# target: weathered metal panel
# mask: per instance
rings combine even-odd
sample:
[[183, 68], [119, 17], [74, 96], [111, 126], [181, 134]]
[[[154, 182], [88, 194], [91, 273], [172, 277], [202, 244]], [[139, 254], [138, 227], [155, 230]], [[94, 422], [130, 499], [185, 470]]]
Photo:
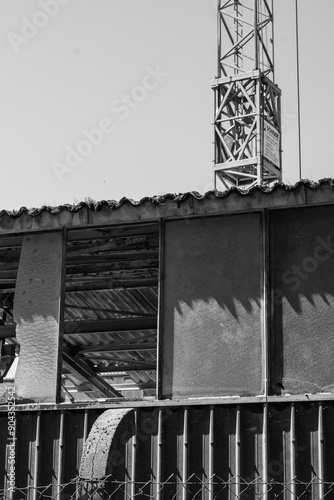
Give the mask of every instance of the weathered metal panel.
[[[156, 461], [157, 454], [156, 443], [156, 439], [158, 428], [156, 423], [157, 421], [157, 409], [154, 413], [150, 410], [138, 411], [137, 430], [137, 440], [136, 457], [137, 461], [136, 474], [137, 481], [136, 492], [140, 491], [149, 498], [155, 493], [157, 476]], [[146, 484], [150, 482], [152, 484]]]
[[9, 435], [8, 434], [8, 423], [7, 414], [0, 414], [0, 490], [8, 487], [6, 478], [8, 467], [8, 461], [6, 460], [7, 456], [7, 447], [10, 442], [8, 439]]
[[58, 473], [59, 469], [59, 445], [60, 423], [60, 412], [50, 412], [42, 414], [41, 429], [41, 454], [43, 458], [40, 468], [40, 484], [47, 487], [46, 494], [51, 495], [57, 495], [57, 484], [60, 478]]
[[60, 331], [59, 326], [60, 316], [61, 284], [63, 258], [62, 253], [62, 233], [42, 234], [24, 236], [23, 241], [16, 285], [15, 299], [13, 315], [17, 325], [16, 330], [17, 340], [20, 344], [20, 357], [15, 378], [16, 395], [23, 400], [45, 402], [56, 402], [57, 396]]
[[272, 297], [273, 309], [273, 325], [271, 337], [272, 365], [271, 389], [274, 394], [288, 393], [292, 394], [326, 392], [333, 392], [334, 386], [333, 354], [334, 350], [333, 324], [334, 318], [334, 247], [334, 206], [323, 206], [311, 208], [285, 210], [272, 212], [270, 216], [271, 236], [271, 273], [273, 293]]
[[201, 489], [201, 483], [207, 476], [205, 457], [205, 450], [204, 446], [205, 440], [205, 435], [208, 430], [206, 423], [208, 416], [208, 407], [201, 408], [195, 407], [190, 408], [189, 429], [189, 452], [188, 459], [189, 473], [188, 477], [191, 477], [188, 488], [190, 498], [195, 497], [195, 495], [199, 496]]
[[35, 413], [25, 415], [25, 420], [17, 419], [16, 432], [16, 457], [17, 457], [15, 466], [16, 486], [20, 488], [33, 487], [34, 485], [34, 479], [36, 472], [35, 463], [36, 445], [35, 447], [36, 427], [36, 420], [37, 414]]
[[322, 404], [323, 408], [323, 431], [322, 440], [321, 444], [323, 448], [324, 476], [324, 481], [328, 483], [325, 487], [325, 494], [330, 490], [330, 483], [334, 483], [334, 404], [325, 402]]
[[63, 481], [66, 483], [79, 474], [79, 469], [84, 443], [84, 424], [85, 416], [83, 412], [66, 411], [65, 414], [64, 437], [64, 441], [66, 444], [64, 452], [64, 460], [65, 466], [63, 472]]
[[[235, 452], [236, 446], [236, 407], [224, 406], [218, 406], [216, 410], [215, 431], [215, 473], [222, 481], [227, 482], [236, 475], [236, 456]], [[215, 493], [220, 492], [222, 500], [226, 500], [230, 498], [228, 489], [221, 489], [217, 483], [214, 489]]]
[[180, 500], [184, 498], [184, 492], [181, 484], [186, 480], [185, 468], [188, 461], [188, 446], [186, 443], [187, 438], [184, 434], [185, 414], [187, 419], [187, 407], [182, 410], [177, 409], [169, 410], [167, 415], [164, 411], [163, 435], [164, 441], [168, 435], [169, 447], [164, 446], [162, 451], [163, 475], [162, 479], [168, 483], [164, 494], [166, 498], [174, 498]]
[[[319, 423], [319, 404], [308, 405], [298, 404], [296, 408], [296, 475], [299, 481], [307, 483], [311, 483], [310, 489], [312, 494], [321, 498], [317, 478], [321, 478], [320, 463]], [[296, 485], [297, 494], [300, 495], [305, 491], [305, 486], [301, 484]]]
[[240, 215], [202, 218], [185, 221], [170, 221], [165, 224], [164, 300], [163, 351], [163, 369], [162, 392], [164, 397], [173, 398], [183, 396], [256, 395], [263, 391], [262, 371], [261, 278], [262, 259], [261, 250], [261, 216], [257, 214]]
[[262, 484], [259, 478], [263, 478], [264, 474], [263, 459], [264, 455], [263, 442], [264, 444], [263, 427], [263, 405], [253, 405], [250, 407], [245, 407], [241, 405], [240, 442], [240, 475], [244, 482], [249, 484], [241, 485], [241, 490], [251, 498], [257, 495], [261, 497], [263, 490]]

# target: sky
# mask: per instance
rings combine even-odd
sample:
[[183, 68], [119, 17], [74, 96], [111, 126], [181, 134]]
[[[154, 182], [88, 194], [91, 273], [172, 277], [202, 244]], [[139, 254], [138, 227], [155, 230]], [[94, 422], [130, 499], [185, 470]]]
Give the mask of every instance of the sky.
[[[2, 183], [0, 208], [8, 210], [78, 202], [88, 197], [98, 200], [120, 199], [125, 196], [137, 200], [142, 197], [195, 190], [203, 193], [213, 188], [212, 163], [212, 98], [211, 81], [216, 73], [216, 0], [0, 0], [0, 59], [2, 67], [0, 86], [0, 168]], [[299, 0], [299, 38], [302, 162], [302, 177], [315, 180], [333, 176], [331, 145], [333, 132], [334, 100], [330, 95], [334, 72], [332, 63], [334, 0]], [[275, 79], [282, 92], [283, 153], [283, 182], [294, 184], [298, 179], [298, 150], [295, 23], [295, 0], [274, 0], [275, 24]]]

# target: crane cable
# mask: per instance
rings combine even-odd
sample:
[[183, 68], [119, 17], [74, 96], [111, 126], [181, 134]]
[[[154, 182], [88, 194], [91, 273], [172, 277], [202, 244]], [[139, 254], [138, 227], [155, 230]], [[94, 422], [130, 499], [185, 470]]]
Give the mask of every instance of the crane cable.
[[297, 112], [298, 144], [299, 166], [299, 181], [302, 177], [302, 163], [301, 140], [301, 128], [300, 105], [300, 79], [299, 56], [299, 43], [298, 20], [298, 0], [295, 0], [295, 9], [296, 31], [296, 60], [297, 82]]

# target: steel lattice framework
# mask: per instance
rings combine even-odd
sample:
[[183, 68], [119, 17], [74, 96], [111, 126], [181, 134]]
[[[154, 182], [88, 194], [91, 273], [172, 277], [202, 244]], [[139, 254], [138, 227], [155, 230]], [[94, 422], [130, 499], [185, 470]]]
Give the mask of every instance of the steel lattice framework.
[[256, 184], [271, 184], [281, 179], [281, 92], [278, 86], [273, 82], [274, 78], [273, 0], [217, 0], [218, 28], [218, 42], [217, 75], [211, 84], [214, 92], [213, 154], [215, 189], [220, 182], [226, 189], [233, 186], [248, 188]]

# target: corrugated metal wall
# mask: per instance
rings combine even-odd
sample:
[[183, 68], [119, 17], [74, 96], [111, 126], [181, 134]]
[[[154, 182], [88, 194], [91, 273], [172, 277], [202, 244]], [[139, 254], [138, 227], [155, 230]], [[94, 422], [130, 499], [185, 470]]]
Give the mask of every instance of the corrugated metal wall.
[[[136, 426], [127, 432], [127, 437], [118, 447], [119, 452], [114, 461], [110, 471], [117, 480], [125, 483], [112, 498], [132, 498], [134, 492], [141, 492], [138, 498], [155, 497], [160, 490], [160, 498], [195, 498], [209, 499], [256, 498], [267, 488], [269, 498], [292, 498], [294, 494], [303, 498], [321, 498], [328, 492], [327, 498], [333, 498], [334, 492], [324, 482], [334, 482], [334, 402], [308, 402], [298, 403], [257, 404], [146, 408], [136, 410]], [[59, 491], [57, 485], [70, 482], [78, 473], [84, 438], [99, 415], [104, 410], [98, 409], [63, 411], [17, 412], [16, 451], [16, 487], [21, 488], [51, 485], [44, 492], [45, 496], [55, 496]], [[6, 450], [8, 446], [7, 433], [7, 416], [5, 412], [0, 414], [0, 472], [1, 488], [8, 488]], [[75, 495], [75, 483], [66, 489], [66, 495]], [[188, 481], [186, 490], [181, 486]], [[162, 489], [160, 483], [166, 483]]]
[[[78, 474], [84, 440], [92, 425], [101, 412], [92, 410], [88, 411], [48, 411], [16, 412], [16, 440], [15, 483], [17, 488], [21, 488], [51, 485], [44, 494], [54, 496], [58, 493], [58, 485], [68, 482]], [[0, 489], [5, 489], [9, 487], [8, 474], [8, 457], [10, 440], [8, 440], [8, 421], [6, 412], [0, 412], [0, 473]]]

